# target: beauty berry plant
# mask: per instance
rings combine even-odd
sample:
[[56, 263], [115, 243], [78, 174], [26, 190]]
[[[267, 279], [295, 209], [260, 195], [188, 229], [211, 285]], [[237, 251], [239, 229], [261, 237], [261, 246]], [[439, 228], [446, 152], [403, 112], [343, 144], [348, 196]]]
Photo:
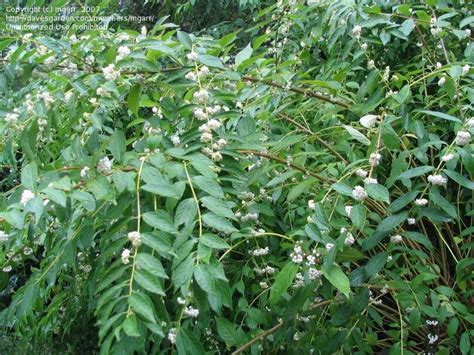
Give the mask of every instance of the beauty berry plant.
[[[2, 52], [0, 80], [0, 137], [2, 173], [0, 209], [0, 324], [3, 331], [34, 342], [62, 342], [88, 334], [102, 354], [213, 354], [234, 353], [366, 354], [385, 350], [392, 354], [472, 354], [471, 340], [474, 334], [473, 225], [473, 76], [472, 9], [458, 1], [424, 1], [378, 5], [371, 2], [283, 0], [254, 14], [253, 27], [216, 38], [189, 34], [163, 20], [139, 33], [132, 30], [95, 30], [73, 33], [26, 33], [6, 35], [0, 43]], [[253, 40], [244, 46], [236, 45], [243, 32]]]

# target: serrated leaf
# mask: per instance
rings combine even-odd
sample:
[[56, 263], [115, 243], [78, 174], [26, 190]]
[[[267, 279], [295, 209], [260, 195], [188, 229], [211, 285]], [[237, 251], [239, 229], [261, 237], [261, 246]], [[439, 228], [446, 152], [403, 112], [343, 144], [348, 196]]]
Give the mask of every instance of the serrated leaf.
[[63, 207], [66, 207], [67, 201], [67, 197], [64, 191], [52, 188], [53, 187], [48, 187], [42, 191], [49, 199]]
[[122, 325], [123, 328], [126, 334], [131, 337], [138, 337], [141, 335], [140, 334], [137, 327], [137, 319], [135, 315], [131, 313], [125, 320]]
[[189, 199], [182, 200], [179, 204], [176, 210], [175, 217], [175, 225], [179, 227], [179, 226], [183, 224], [187, 225], [193, 222], [197, 213], [197, 207], [194, 198], [187, 198]]
[[224, 194], [222, 189], [216, 181], [210, 177], [201, 175], [192, 178], [192, 183], [196, 186], [201, 190], [207, 193], [212, 196], [219, 198], [223, 198]]
[[37, 166], [35, 162], [31, 162], [22, 168], [21, 173], [21, 184], [26, 188], [34, 192], [37, 184], [38, 174]]
[[275, 276], [275, 281], [271, 288], [270, 293], [270, 300], [269, 298], [271, 304], [276, 304], [291, 285], [298, 270], [298, 265], [294, 263], [290, 262], [285, 265], [285, 267]]
[[138, 117], [138, 112], [141, 93], [141, 85], [139, 84], [135, 84], [130, 90], [127, 100], [128, 106], [129, 108], [136, 117]]
[[349, 186], [349, 185], [342, 183], [335, 183], [331, 185], [331, 188], [335, 190], [337, 192], [343, 195], [348, 196], [352, 196], [352, 187]]
[[451, 179], [455, 181], [460, 185], [472, 190], [474, 190], [474, 182], [471, 181], [464, 176], [454, 171], [446, 169], [443, 169], [444, 173], [450, 177]]
[[207, 354], [203, 347], [201, 343], [194, 334], [190, 331], [180, 326], [177, 336], [176, 341], [176, 346], [178, 355], [186, 355], [203, 354]]
[[377, 254], [370, 259], [367, 263], [365, 267], [366, 276], [371, 277], [377, 274], [383, 267], [386, 263], [388, 254], [386, 252], [382, 252]]
[[411, 191], [401, 196], [394, 201], [392, 202], [388, 208], [388, 212], [393, 213], [394, 213], [400, 210], [410, 203], [418, 196], [419, 192], [418, 190], [414, 191]]
[[153, 323], [156, 323], [153, 304], [149, 297], [143, 293], [133, 292], [128, 299], [128, 303], [133, 311], [145, 319]]
[[142, 215], [144, 221], [149, 225], [161, 231], [168, 233], [175, 234], [179, 233], [175, 227], [172, 219], [169, 213], [165, 211], [161, 210], [156, 212], [148, 212]]
[[181, 31], [177, 31], [177, 37], [178, 39], [187, 49], [191, 49], [192, 47], [192, 40], [188, 33]]
[[219, 231], [226, 232], [224, 233], [229, 233], [236, 232], [237, 230], [228, 220], [211, 212], [207, 212], [209, 213], [205, 213], [202, 217], [205, 224], [210, 227]]
[[458, 118], [444, 113], [440, 112], [425, 110], [420, 110], [416, 112], [418, 112], [423, 113], [427, 115], [437, 117], [445, 120], [457, 122], [461, 123], [462, 121]]
[[139, 268], [145, 270], [151, 274], [155, 276], [163, 278], [168, 279], [166, 272], [161, 263], [156, 257], [150, 254], [146, 253], [138, 253], [137, 258], [137, 264]]
[[370, 145], [370, 140], [364, 135], [357, 130], [350, 126], [344, 125], [343, 126], [352, 138], [356, 140], [365, 145]]
[[201, 54], [200, 56], [199, 54], [199, 61], [203, 64], [209, 67], [213, 67], [221, 69], [225, 69], [225, 68], [220, 59], [217, 57], [205, 54]]
[[135, 273], [134, 277], [134, 281], [138, 283], [143, 288], [148, 291], [159, 295], [166, 296], [166, 295], [161, 286], [159, 279], [155, 276], [146, 270], [138, 269]]
[[251, 56], [253, 51], [253, 50], [249, 43], [248, 45], [237, 54], [235, 58], [235, 66], [238, 68], [240, 64]]
[[271, 179], [266, 185], [267, 188], [270, 187], [277, 185], [284, 182], [290, 178], [298, 173], [298, 171], [294, 170], [289, 170]]
[[398, 179], [409, 179], [415, 177], [424, 175], [429, 172], [435, 169], [431, 166], [420, 166], [422, 167], [418, 167], [410, 169], [399, 175]]
[[388, 189], [384, 186], [380, 184], [366, 184], [365, 189], [368, 194], [372, 199], [388, 203], [390, 202], [390, 198]]
[[211, 248], [216, 249], [227, 249], [231, 247], [223, 240], [217, 236], [216, 235], [208, 234], [203, 234], [199, 239], [199, 243], [201, 243]]
[[338, 265], [333, 265], [326, 271], [323, 272], [327, 280], [337, 289], [343, 294], [347, 297], [349, 297], [350, 286], [350, 282], [348, 278]]
[[350, 213], [350, 218], [354, 225], [359, 228], [362, 228], [365, 222], [366, 218], [366, 210], [364, 206], [360, 204], [353, 206]]
[[113, 134], [110, 139], [109, 143], [108, 148], [112, 154], [115, 160], [119, 162], [122, 162], [126, 149], [126, 140], [125, 136], [123, 132], [118, 130], [113, 133]]
[[157, 252], [161, 254], [167, 254], [171, 253], [172, 248], [170, 242], [166, 239], [164, 235], [158, 235], [146, 233], [142, 233], [141, 236], [142, 242], [149, 247], [153, 249]]
[[227, 203], [221, 199], [216, 198], [212, 196], [205, 196], [200, 199], [200, 200], [205, 207], [216, 214], [223, 217], [231, 219], [235, 219], [235, 216], [233, 211], [229, 208]]
[[235, 325], [228, 320], [224, 318], [216, 318], [216, 322], [217, 330], [218, 334], [223, 341], [228, 345], [231, 346], [236, 344], [236, 341], [238, 337], [236, 332]]

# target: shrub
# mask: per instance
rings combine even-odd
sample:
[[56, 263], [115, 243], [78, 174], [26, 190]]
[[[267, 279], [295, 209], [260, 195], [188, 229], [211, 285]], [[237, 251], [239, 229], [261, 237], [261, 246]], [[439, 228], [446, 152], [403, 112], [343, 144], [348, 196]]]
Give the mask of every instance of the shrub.
[[96, 324], [101, 353], [215, 352], [371, 353], [387, 348], [393, 353], [469, 353], [473, 319], [472, 308], [473, 163], [472, 148], [472, 64], [474, 53], [470, 30], [474, 18], [462, 6], [410, 3], [387, 6], [317, 1], [302, 2], [281, 1], [256, 15], [253, 42], [236, 49], [236, 32], [217, 39], [192, 35], [159, 21], [151, 31], [91, 31], [55, 39], [38, 33], [6, 38], [0, 44], [5, 53], [0, 81], [2, 94], [1, 159], [3, 165], [0, 262], [3, 308], [0, 324], [27, 339], [60, 339], [72, 334], [89, 333]]

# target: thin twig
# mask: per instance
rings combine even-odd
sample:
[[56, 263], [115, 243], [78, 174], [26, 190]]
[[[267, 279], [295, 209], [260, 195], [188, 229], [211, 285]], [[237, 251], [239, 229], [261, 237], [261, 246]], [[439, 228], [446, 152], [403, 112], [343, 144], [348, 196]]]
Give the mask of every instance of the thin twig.
[[332, 146], [322, 139], [308, 128], [302, 125], [298, 122], [290, 117], [282, 114], [278, 114], [278, 117], [288, 121], [290, 122], [305, 132], [309, 134], [313, 137], [322, 145], [328, 149], [340, 159], [345, 163], [347, 164], [349, 162], [341, 155], [335, 150]]
[[323, 182], [331, 184], [335, 182], [331, 179], [322, 176], [315, 173], [309, 171], [304, 167], [295, 164], [284, 159], [270, 154], [252, 150], [239, 150], [239, 153], [246, 154], [252, 154], [269, 159], [275, 161], [285, 164], [289, 166], [294, 169], [298, 170], [304, 173], [305, 174], [310, 175]]

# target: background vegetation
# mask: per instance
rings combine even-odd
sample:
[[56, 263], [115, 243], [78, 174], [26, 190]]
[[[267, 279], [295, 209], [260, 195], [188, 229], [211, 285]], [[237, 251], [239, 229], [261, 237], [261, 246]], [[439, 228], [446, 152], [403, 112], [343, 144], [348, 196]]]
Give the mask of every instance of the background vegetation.
[[[7, 6], [46, 6], [45, 1], [3, 3], [0, 73], [0, 160], [2, 165], [0, 211], [0, 352], [5, 353], [101, 353], [106, 354], [161, 353], [195, 354], [240, 353], [368, 354], [382, 352], [393, 354], [472, 354], [473, 295], [473, 158], [472, 149], [474, 89], [472, 85], [474, 53], [471, 30], [474, 23], [471, 5], [456, 1], [399, 2], [288, 0], [278, 1], [114, 2], [90, 2], [95, 15], [127, 14], [156, 16], [156, 22], [102, 21], [106, 29], [55, 31], [10, 31]], [[57, 0], [46, 4], [58, 8], [76, 3]], [[75, 15], [88, 13], [78, 2]], [[70, 17], [62, 20], [63, 24], [78, 23]]]

